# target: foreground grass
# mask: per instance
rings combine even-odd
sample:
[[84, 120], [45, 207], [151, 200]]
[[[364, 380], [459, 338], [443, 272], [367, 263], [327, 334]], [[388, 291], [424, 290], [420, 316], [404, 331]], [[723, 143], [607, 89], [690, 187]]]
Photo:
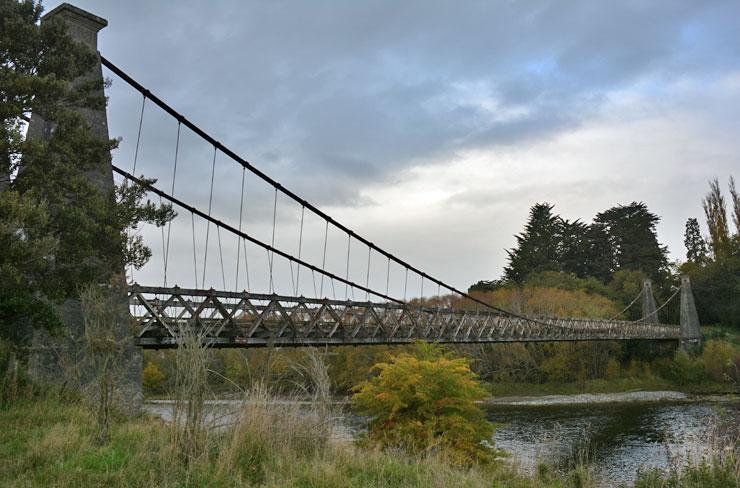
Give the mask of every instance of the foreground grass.
[[322, 442], [305, 431], [296, 433], [296, 425], [289, 426], [290, 434], [280, 425], [280, 418], [264, 416], [264, 412], [250, 411], [255, 417], [244, 427], [210, 435], [204, 455], [189, 464], [184, 463], [172, 447], [170, 426], [157, 419], [145, 416], [127, 420], [120, 419], [112, 425], [109, 443], [100, 446], [95, 443], [95, 416], [85, 405], [50, 399], [22, 400], [0, 408], [0, 486], [98, 486], [229, 487], [233, 486], [350, 487], [559, 487], [594, 486], [585, 470], [578, 470], [562, 478], [544, 469], [540, 476], [532, 478], [521, 477], [505, 465], [487, 469], [458, 469], [433, 457], [413, 458], [397, 453], [385, 453], [347, 443]]

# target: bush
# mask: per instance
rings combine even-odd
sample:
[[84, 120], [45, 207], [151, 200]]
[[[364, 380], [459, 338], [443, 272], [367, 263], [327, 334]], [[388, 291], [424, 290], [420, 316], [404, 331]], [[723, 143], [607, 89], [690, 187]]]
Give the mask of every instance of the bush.
[[142, 372], [142, 384], [147, 390], [154, 391], [161, 391], [165, 378], [164, 373], [159, 369], [155, 363], [148, 361]]
[[699, 383], [706, 378], [706, 373], [701, 361], [691, 355], [683, 350], [678, 350], [674, 356], [674, 360], [670, 368], [671, 379], [682, 385], [687, 384]]
[[438, 452], [456, 465], [469, 465], [475, 463], [487, 463], [493, 460], [495, 451], [484, 444], [492, 442], [493, 426], [486, 420], [485, 415], [475, 402], [486, 397], [486, 391], [480, 386], [466, 359], [445, 357], [437, 347], [419, 345], [421, 358], [404, 353], [391, 358], [390, 362], [380, 363], [373, 368], [380, 374], [358, 385], [352, 401], [358, 413], [372, 417], [367, 431], [369, 439], [383, 447], [400, 448], [415, 453]]
[[735, 350], [730, 344], [724, 341], [716, 340], [710, 340], [705, 344], [700, 358], [707, 375], [714, 381], [719, 383], [724, 382], [730, 382], [740, 380], [740, 351]]

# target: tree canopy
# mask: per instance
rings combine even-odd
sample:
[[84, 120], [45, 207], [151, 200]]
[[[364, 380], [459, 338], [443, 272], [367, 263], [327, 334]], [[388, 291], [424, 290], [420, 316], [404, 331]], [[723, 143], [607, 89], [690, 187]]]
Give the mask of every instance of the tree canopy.
[[699, 224], [697, 218], [689, 218], [686, 223], [685, 227], [684, 242], [687, 251], [686, 256], [689, 261], [697, 263], [703, 261], [707, 255], [707, 249], [705, 241], [702, 236]]
[[655, 227], [660, 218], [650, 212], [644, 203], [634, 202], [628, 205], [618, 205], [598, 214], [590, 225], [577, 220], [569, 221], [553, 213], [554, 205], [537, 203], [531, 209], [524, 231], [516, 236], [517, 246], [508, 251], [509, 262], [504, 270], [504, 280], [522, 284], [530, 274], [547, 271], [556, 271], [573, 274], [580, 278], [595, 278], [603, 282], [609, 282], [616, 271], [623, 270], [639, 271], [656, 280], [662, 279], [667, 267], [667, 249], [659, 244]]
[[[728, 219], [726, 201], [717, 178], [709, 181], [709, 190], [702, 202], [705, 212], [706, 226], [709, 231], [708, 241], [709, 251], [705, 247], [698, 221], [690, 218], [687, 224], [685, 240], [688, 261], [681, 266], [681, 272], [690, 276], [698, 313], [702, 323], [716, 323], [740, 327], [740, 259], [740, 199], [735, 188], [734, 179], [730, 177], [729, 184], [732, 219]], [[730, 226], [730, 220], [734, 223], [734, 233]]]

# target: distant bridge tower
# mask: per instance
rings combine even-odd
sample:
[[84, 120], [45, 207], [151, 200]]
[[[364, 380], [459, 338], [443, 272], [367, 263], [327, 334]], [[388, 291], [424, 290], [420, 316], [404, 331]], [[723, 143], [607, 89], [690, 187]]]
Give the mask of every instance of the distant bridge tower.
[[691, 286], [689, 276], [682, 276], [681, 280], [680, 303], [680, 318], [681, 340], [681, 347], [686, 350], [695, 350], [701, 345], [701, 335], [699, 327], [699, 321]]
[[642, 323], [655, 324], [659, 323], [656, 303], [652, 288], [652, 283], [650, 279], [646, 279], [643, 283], [642, 298]]
[[[33, 335], [29, 366], [30, 374], [36, 381], [53, 384], [62, 381], [63, 372], [62, 363], [66, 361], [75, 364], [81, 360], [82, 356], [79, 339], [85, 332], [80, 300], [69, 299], [61, 306], [61, 315], [72, 339], [52, 337], [42, 331], [35, 331]], [[124, 291], [121, 297], [121, 313], [117, 315], [121, 318], [110, 326], [115, 327], [117, 334], [125, 344], [122, 368], [125, 377], [121, 379], [120, 386], [125, 399], [131, 402], [131, 406], [137, 408], [141, 400], [141, 350], [134, 346], [131, 336], [127, 298]], [[108, 24], [106, 20], [69, 4], [64, 3], [42, 16], [42, 23], [59, 19], [65, 23], [72, 38], [97, 53], [97, 34]], [[104, 192], [114, 191], [114, 184], [110, 155], [99, 162], [98, 167], [84, 173]], [[107, 140], [109, 136], [106, 109], [79, 108], [79, 111], [90, 124], [92, 132], [96, 137]], [[29, 126], [27, 136], [32, 139], [44, 139], [50, 137], [54, 123], [42, 119], [38, 114], [33, 114]], [[98, 53], [98, 61], [89, 73], [82, 77], [80, 81], [100, 80], [101, 84], [99, 95], [103, 96], [102, 81], [102, 69]], [[90, 377], [91, 371], [80, 371], [80, 377], [84, 380]], [[111, 278], [101, 271], [101, 282]], [[19, 171], [19, 177], [22, 177], [23, 167]]]

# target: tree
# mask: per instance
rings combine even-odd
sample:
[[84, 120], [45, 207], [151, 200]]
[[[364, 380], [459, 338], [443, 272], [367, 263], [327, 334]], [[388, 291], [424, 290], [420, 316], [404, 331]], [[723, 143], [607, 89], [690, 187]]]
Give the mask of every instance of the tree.
[[736, 231], [736, 235], [740, 235], [740, 195], [736, 190], [734, 178], [731, 176], [729, 180], [730, 194], [731, 194], [733, 209], [733, 220], [735, 227]]
[[593, 277], [605, 283], [610, 280], [616, 267], [616, 257], [606, 225], [599, 223], [593, 223], [588, 227], [586, 241], [587, 248], [584, 254], [584, 273], [585, 277]]
[[703, 324], [722, 324], [735, 327], [740, 327], [740, 301], [737, 296], [740, 291], [740, 245], [735, 244], [727, 255], [708, 260], [700, 265], [689, 263], [682, 268], [690, 277], [698, 314]]
[[561, 270], [559, 259], [561, 226], [560, 217], [552, 213], [554, 205], [546, 203], [537, 203], [530, 209], [529, 216], [524, 232], [516, 236], [517, 247], [507, 251], [509, 262], [504, 271], [504, 278], [509, 281], [522, 282], [528, 274], [535, 272]]
[[436, 450], [456, 464], [469, 465], [475, 462], [486, 463], [492, 461], [495, 451], [483, 444], [492, 442], [493, 428], [476, 402], [486, 397], [487, 393], [478, 383], [466, 359], [446, 357], [436, 346], [420, 346], [417, 356], [403, 353], [375, 366], [377, 376], [356, 386], [352, 402], [359, 414], [371, 417], [368, 433], [370, 439], [384, 447], [402, 448], [415, 453], [422, 453]]
[[50, 330], [58, 327], [60, 323], [51, 304], [38, 295], [39, 287], [44, 284], [44, 277], [50, 265], [50, 258], [57, 246], [57, 240], [46, 232], [49, 219], [45, 205], [11, 191], [0, 191], [0, 271], [0, 340], [5, 339], [15, 343], [22, 340], [23, 329], [15, 326], [18, 319], [29, 320], [38, 326]]
[[571, 221], [565, 219], [561, 219], [560, 226], [560, 239], [559, 260], [562, 267], [562, 271], [574, 274], [580, 278], [584, 278], [590, 275], [590, 270], [588, 264], [588, 256], [590, 252], [591, 243], [589, 239], [589, 226], [579, 220]]
[[[36, 250], [38, 259], [0, 258], [3, 283], [14, 285], [0, 287], [0, 309], [4, 310], [3, 326], [8, 327], [20, 320], [29, 320], [33, 326], [38, 326], [49, 310], [44, 300], [60, 301], [75, 296], [83, 285], [93, 282], [108, 282], [112, 275], [121, 272], [126, 264], [141, 266], [151, 254], [138, 237], [129, 239], [125, 230], [142, 222], [163, 225], [175, 216], [171, 206], [143, 202], [145, 192], [139, 188], [124, 186], [106, 190], [93, 183], [84, 173], [104, 159], [110, 158], [110, 151], [117, 146], [117, 141], [100, 139], [94, 135], [79, 109], [99, 109], [106, 104], [99, 82], [80, 79], [96, 64], [96, 54], [70, 37], [64, 23], [57, 19], [40, 24], [41, 4], [30, 0], [0, 0], [0, 139], [0, 198], [8, 208], [13, 208], [16, 216], [3, 214], [6, 225], [0, 226], [0, 241], [14, 243], [16, 252], [22, 254], [32, 251], [32, 242], [47, 239]], [[48, 138], [27, 139], [25, 133], [32, 114], [50, 122], [53, 128]]]
[[644, 203], [633, 202], [628, 205], [618, 205], [598, 214], [593, 221], [606, 232], [611, 253], [614, 257], [614, 271], [621, 269], [640, 270], [656, 281], [661, 281], [667, 271], [667, 248], [658, 242], [656, 230], [656, 225], [661, 218], [649, 211]]
[[18, 167], [22, 153], [28, 150], [29, 144], [22, 135], [32, 113], [38, 114], [47, 120], [55, 120], [62, 113], [69, 112], [71, 107], [100, 107], [106, 100], [94, 95], [97, 87], [91, 82], [71, 83], [88, 71], [95, 61], [95, 53], [73, 41], [66, 31], [66, 26], [60, 21], [38, 24], [44, 7], [33, 1], [0, 0], [0, 17], [2, 24], [0, 31], [0, 92], [2, 99], [0, 106], [0, 175], [4, 175], [5, 183]]
[[553, 204], [537, 204], [532, 207], [524, 232], [516, 236], [517, 247], [508, 251], [509, 262], [504, 270], [504, 281], [523, 283], [528, 275], [548, 271], [571, 273], [580, 278], [595, 278], [605, 283], [611, 280], [613, 273], [620, 269], [641, 270], [654, 279], [661, 280], [667, 273], [667, 249], [658, 242], [655, 227], [660, 218], [649, 212], [644, 203], [616, 206], [597, 215], [592, 224], [588, 225], [578, 220], [570, 221], [553, 214]]
[[729, 229], [728, 225], [725, 200], [720, 189], [718, 179], [715, 178], [709, 182], [710, 189], [702, 201], [702, 205], [705, 213], [707, 225], [710, 236], [709, 244], [715, 257], [717, 257], [725, 255], [729, 244]]
[[706, 244], [701, 235], [699, 224], [697, 218], [689, 218], [686, 223], [685, 229], [684, 242], [687, 252], [686, 256], [689, 261], [698, 263], [702, 261], [706, 258], [707, 252]]
[[[700, 261], [696, 262], [690, 259], [681, 266], [681, 271], [691, 277], [692, 287], [696, 300], [697, 310], [702, 323], [716, 323], [740, 327], [740, 302], [737, 298], [740, 287], [740, 228], [734, 235], [730, 234], [726, 210], [726, 204], [717, 179], [710, 180], [710, 189], [702, 201], [710, 236], [709, 245], [711, 249], [711, 255]], [[740, 209], [740, 203], [734, 182], [734, 178], [730, 178], [729, 190], [732, 198], [733, 220], [737, 220]]]

